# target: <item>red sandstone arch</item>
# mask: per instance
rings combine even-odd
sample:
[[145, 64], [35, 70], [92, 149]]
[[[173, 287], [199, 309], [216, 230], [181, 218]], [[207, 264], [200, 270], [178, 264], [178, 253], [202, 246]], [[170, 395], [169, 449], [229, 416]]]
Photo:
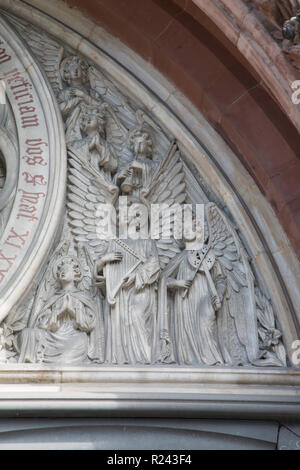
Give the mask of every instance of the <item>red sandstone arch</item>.
[[[229, 6], [232, 0], [66, 0], [69, 5], [77, 7], [120, 39], [146, 60], [151, 62], [160, 72], [176, 85], [203, 114], [230, 146], [253, 177], [267, 199], [272, 205], [296, 252], [300, 258], [300, 140], [299, 136], [300, 122], [300, 112], [288, 98], [289, 80], [297, 78], [297, 74], [283, 56], [271, 38], [261, 27], [253, 15], [245, 21], [242, 16], [244, 7], [241, 0], [234, 0], [234, 12], [228, 16], [229, 10], [215, 9], [222, 4]], [[243, 27], [247, 34], [241, 37], [245, 47], [239, 45], [237, 34], [243, 32]], [[262, 50], [262, 54], [254, 52], [256, 46]], [[273, 75], [268, 72], [274, 65]], [[244, 43], [249, 37], [249, 47]], [[270, 64], [265, 58], [269, 55]]]

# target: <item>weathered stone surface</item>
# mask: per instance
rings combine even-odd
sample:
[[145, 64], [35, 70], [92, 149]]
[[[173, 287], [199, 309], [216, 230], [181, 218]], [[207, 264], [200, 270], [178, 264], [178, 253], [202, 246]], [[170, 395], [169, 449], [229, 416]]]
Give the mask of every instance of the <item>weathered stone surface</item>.
[[[1, 332], [1, 361], [9, 361], [0, 368], [1, 393], [0, 406], [2, 416], [89, 416], [140, 416], [191, 417], [210, 416], [277, 419], [299, 415], [299, 373], [285, 366], [286, 352], [291, 360], [291, 345], [296, 336], [294, 321], [275, 270], [266, 253], [268, 247], [277, 258], [288, 287], [294, 289], [296, 262], [282, 231], [277, 232], [278, 221], [252, 179], [220, 138], [172, 86], [149, 73], [146, 65], [127, 54], [127, 50], [85, 21], [82, 27], [98, 46], [111, 47], [119, 60], [131, 65], [137, 63], [138, 78], [155, 91], [182, 120], [177, 120], [153, 95], [86, 40], [40, 15], [31, 18], [27, 10], [26, 20], [10, 19], [34, 52], [40, 67], [49, 74], [48, 58], [56, 67], [49, 76], [65, 125], [68, 160], [67, 202], [62, 237], [56, 241], [31, 293], [5, 318]], [[169, 198], [184, 197], [183, 202], [203, 202], [206, 207], [207, 237], [206, 252], [189, 253], [188, 246], [169, 251], [153, 243], [109, 240], [98, 240], [95, 236], [95, 202], [114, 201], [116, 194], [145, 199], [149, 202], [160, 201], [163, 184]], [[275, 427], [264, 428], [264, 440], [254, 427], [250, 433], [241, 427], [242, 437], [226, 428], [230, 435], [222, 444], [229, 446], [238, 441], [241, 445], [275, 447]], [[217, 431], [205, 427], [202, 444], [216, 446], [210, 438]], [[252, 220], [257, 222], [267, 236], [268, 244], [264, 245]], [[197, 335], [191, 328], [180, 329], [187, 319], [198, 327]], [[141, 293], [145, 289], [147, 285], [147, 301], [155, 308], [150, 310]], [[193, 272], [189, 278], [185, 277], [190, 265]]]
[[[31, 48], [48, 77], [57, 100], [65, 126], [68, 161], [67, 200], [65, 221], [62, 236], [42, 274], [32, 300], [27, 305], [21, 304], [4, 320], [2, 332], [3, 340], [2, 352], [7, 351], [7, 361], [24, 363], [73, 364], [93, 363], [130, 364], [230, 365], [286, 366], [286, 352], [268, 293], [250, 266], [250, 258], [232, 222], [221, 208], [219, 201], [213, 202], [204, 193], [200, 175], [192, 175], [173, 136], [141, 109], [135, 99], [125, 96], [103, 72], [67, 46], [62, 45], [25, 21], [9, 16], [10, 20]], [[189, 232], [177, 242], [173, 218], [170, 235], [165, 237], [162, 224], [150, 232], [140, 234], [155, 219], [151, 211], [142, 222], [126, 207], [133, 236], [122, 236], [121, 204], [123, 199], [146, 209], [158, 204], [180, 207], [184, 203], [205, 205], [201, 245], [195, 245], [195, 235]], [[100, 223], [105, 204], [119, 210], [118, 231], [112, 237]], [[33, 175], [23, 172], [27, 183], [45, 187], [47, 180], [43, 174]], [[36, 203], [43, 193], [36, 193]], [[168, 215], [165, 207], [162, 213], [164, 218]], [[34, 128], [39, 124], [35, 114]]]

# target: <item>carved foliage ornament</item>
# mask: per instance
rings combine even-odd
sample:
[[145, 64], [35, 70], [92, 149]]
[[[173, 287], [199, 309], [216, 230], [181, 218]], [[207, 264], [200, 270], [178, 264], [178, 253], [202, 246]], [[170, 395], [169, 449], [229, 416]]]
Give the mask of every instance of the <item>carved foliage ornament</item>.
[[[189, 168], [173, 136], [166, 135], [162, 126], [155, 122], [139, 104], [127, 98], [105, 74], [85, 59], [39, 30], [21, 20], [10, 17], [11, 21], [28, 44], [51, 83], [64, 123], [67, 148], [67, 199], [62, 234], [29, 297], [11, 311], [2, 324], [1, 335], [2, 361], [57, 364], [155, 364], [255, 366], [286, 366], [286, 355], [277, 321], [267, 293], [256, 277], [245, 249], [232, 222], [217, 202], [206, 197], [199, 181]], [[122, 216], [121, 198], [126, 198], [131, 209], [136, 206], [150, 209], [154, 204], [165, 204], [163, 218], [167, 215], [166, 211], [184, 204], [205, 204], [204, 246], [197, 247], [192, 234], [179, 241], [174, 235], [174, 217], [168, 239], [160, 236], [129, 238], [103, 236], [98, 208], [105, 204], [113, 207], [119, 222]], [[36, 159], [34, 169], [40, 168], [36, 191], [45, 192], [42, 156], [32, 153], [29, 158]], [[137, 214], [128, 210], [127, 222], [134, 225], [137, 233], [145, 228]], [[149, 211], [147, 221], [154, 216]], [[158, 232], [163, 229], [159, 223]]]
[[282, 46], [285, 53], [299, 71], [300, 69], [300, 0], [251, 0], [263, 15], [267, 21], [270, 30], [274, 38], [282, 42]]

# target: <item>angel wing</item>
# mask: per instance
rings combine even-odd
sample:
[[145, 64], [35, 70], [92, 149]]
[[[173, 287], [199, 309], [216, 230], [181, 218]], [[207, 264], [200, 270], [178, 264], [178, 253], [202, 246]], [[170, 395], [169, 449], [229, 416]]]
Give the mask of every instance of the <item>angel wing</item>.
[[250, 362], [254, 362], [257, 358], [259, 354], [256, 305], [255, 304], [254, 277], [249, 264], [247, 255], [234, 229], [226, 217], [214, 203], [210, 203], [206, 205], [206, 217], [209, 229], [209, 242], [221, 267], [226, 280], [226, 292], [221, 309], [218, 313], [218, 316], [226, 315], [227, 307], [229, 314], [234, 320], [237, 336], [240, 342], [245, 348]]
[[106, 133], [106, 139], [110, 146], [112, 147], [114, 155], [115, 155], [118, 161], [118, 165], [119, 171], [128, 166], [129, 163], [132, 159], [132, 155], [129, 149], [128, 144], [128, 139], [129, 131], [126, 127], [122, 122], [116, 111], [109, 105], [107, 105], [106, 112], [106, 125], [105, 129]]
[[[136, 111], [122, 98], [124, 102], [123, 106], [114, 108], [108, 103], [106, 109], [107, 113], [106, 126], [106, 138], [110, 145], [112, 146], [119, 163], [119, 170], [126, 168], [132, 160], [133, 156], [129, 148], [129, 140], [132, 133], [137, 129], [143, 129], [150, 134], [155, 146], [155, 152], [153, 156], [153, 160], [161, 160], [167, 153], [170, 145], [170, 141], [159, 126], [143, 111], [139, 109]], [[127, 110], [130, 114], [131, 118], [126, 120], [125, 122], [122, 122], [122, 117], [124, 120], [124, 107], [127, 106]]]
[[[142, 191], [142, 197], [146, 200], [148, 204], [161, 204], [161, 221], [157, 226], [157, 234], [154, 229], [152, 236], [157, 239], [156, 243], [160, 262], [162, 270], [166, 266], [173, 257], [181, 251], [180, 247], [174, 236], [174, 216], [171, 211], [176, 209], [179, 205], [184, 203], [186, 199], [186, 189], [184, 168], [180, 153], [177, 145], [174, 141], [170, 147], [168, 152], [154, 174], [149, 186]], [[163, 221], [167, 216], [170, 217], [170, 228], [171, 238], [163, 238], [162, 234], [163, 228]]]
[[97, 94], [101, 98], [102, 102], [107, 103], [116, 113], [120, 121], [125, 124], [126, 123], [127, 130], [136, 124], [136, 119], [135, 110], [129, 102], [129, 100], [122, 95], [111, 81], [106, 77], [104, 73], [92, 66], [89, 69], [89, 78], [91, 87]]
[[14, 16], [6, 14], [11, 22], [26, 42], [46, 73], [52, 87], [56, 95], [57, 95], [63, 87], [60, 74], [60, 65], [64, 52], [64, 48], [57, 42], [47, 36], [37, 28]]
[[104, 214], [100, 211], [108, 209], [114, 205], [118, 195], [118, 188], [108, 181], [103, 174], [97, 171], [89, 165], [89, 163], [83, 160], [79, 152], [69, 149], [69, 163], [68, 186], [67, 207], [70, 227], [76, 244], [81, 243], [87, 243], [92, 252], [95, 257], [100, 256], [106, 250], [105, 233], [106, 228], [101, 227], [101, 221], [99, 217]]
[[125, 168], [132, 158], [132, 155], [128, 148], [128, 138], [130, 130], [132, 129], [141, 123], [139, 118], [141, 111], [137, 111], [136, 107], [131, 103], [127, 97], [123, 96], [113, 83], [106, 77], [104, 73], [92, 66], [89, 69], [89, 75], [90, 85], [92, 89], [96, 94], [98, 99], [107, 104], [106, 137], [106, 139], [113, 148], [116, 156], [119, 162], [119, 169]]

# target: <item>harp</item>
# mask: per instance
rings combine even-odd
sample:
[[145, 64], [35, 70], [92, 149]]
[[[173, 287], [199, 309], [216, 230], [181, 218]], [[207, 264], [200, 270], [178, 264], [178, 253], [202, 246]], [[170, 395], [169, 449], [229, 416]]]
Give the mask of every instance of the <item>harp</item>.
[[107, 264], [104, 269], [104, 274], [106, 278], [107, 294], [107, 300], [110, 305], [115, 305], [117, 295], [124, 283], [126, 278], [135, 271], [138, 266], [147, 260], [138, 253], [128, 244], [128, 240], [126, 243], [122, 240], [115, 239], [110, 241], [109, 252], [120, 252], [123, 258], [121, 262], [115, 262]]

